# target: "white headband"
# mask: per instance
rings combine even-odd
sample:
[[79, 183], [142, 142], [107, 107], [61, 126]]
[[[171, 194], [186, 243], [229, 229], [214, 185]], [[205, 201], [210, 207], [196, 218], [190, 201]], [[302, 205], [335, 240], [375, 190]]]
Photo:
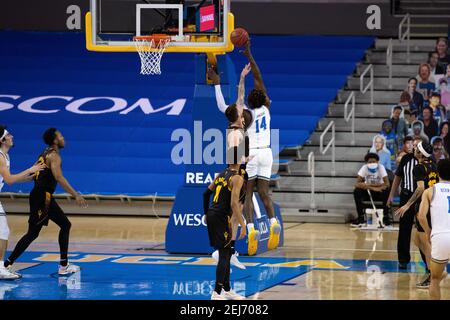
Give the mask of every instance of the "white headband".
[[1, 140], [2, 140], [10, 133], [5, 129], [3, 134], [0, 139]]
[[418, 148], [423, 155], [428, 158], [431, 157], [431, 154], [427, 153], [424, 149], [422, 145], [422, 142], [420, 142], [417, 147], [418, 147]]

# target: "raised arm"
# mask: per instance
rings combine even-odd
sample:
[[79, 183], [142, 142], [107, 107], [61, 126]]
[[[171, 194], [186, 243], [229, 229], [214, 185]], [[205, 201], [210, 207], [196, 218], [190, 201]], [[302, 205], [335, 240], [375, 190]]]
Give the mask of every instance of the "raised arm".
[[240, 80], [238, 90], [238, 98], [236, 102], [237, 107], [240, 113], [241, 113], [244, 107], [245, 91], [245, 79], [251, 70], [251, 66], [252, 65], [249, 64], [245, 65], [242, 71], [240, 76]]
[[269, 108], [270, 106], [270, 101], [262, 76], [261, 72], [251, 52], [251, 47], [250, 40], [246, 43], [246, 47], [243, 53], [248, 59], [250, 63], [254, 79], [254, 86], [255, 88], [264, 92], [266, 96], [266, 107]]
[[215, 90], [215, 94], [217, 105], [219, 109], [222, 113], [224, 113], [228, 106], [225, 102], [222, 91], [221, 92], [220, 81], [220, 77], [210, 65], [207, 72], [208, 76], [208, 78], [213, 82]]
[[61, 164], [61, 159], [60, 155], [54, 152], [48, 156], [49, 164], [51, 170], [53, 175], [58, 183], [60, 184], [63, 189], [76, 199], [77, 203], [78, 204], [83, 207], [87, 207], [87, 204], [83, 197], [77, 192], [73, 188], [64, 176], [62, 171]]
[[37, 164], [17, 174], [12, 175], [6, 164], [6, 159], [5, 161], [4, 157], [0, 156], [0, 174], [3, 178], [6, 183], [10, 185], [15, 183], [31, 181], [34, 174], [39, 171], [43, 170], [46, 167], [45, 164]]

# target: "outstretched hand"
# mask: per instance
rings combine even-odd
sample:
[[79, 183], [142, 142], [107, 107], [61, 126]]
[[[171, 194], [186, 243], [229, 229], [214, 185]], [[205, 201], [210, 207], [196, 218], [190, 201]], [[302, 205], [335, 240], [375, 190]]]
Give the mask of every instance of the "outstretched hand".
[[210, 66], [208, 66], [207, 75], [210, 80], [216, 85], [220, 84], [220, 77], [214, 69]]
[[86, 201], [81, 195], [77, 195], [75, 199], [77, 204], [79, 204], [77, 205], [83, 208], [87, 208], [88, 206], [88, 205]]
[[251, 67], [250, 63], [249, 63], [245, 65], [241, 73], [241, 77], [246, 77], [251, 71]]
[[43, 170], [48, 167], [43, 163], [36, 163], [36, 164], [29, 168], [29, 174], [35, 174], [35, 173]]
[[395, 211], [395, 215], [401, 218], [409, 209], [410, 208], [406, 205], [403, 206], [399, 208]]

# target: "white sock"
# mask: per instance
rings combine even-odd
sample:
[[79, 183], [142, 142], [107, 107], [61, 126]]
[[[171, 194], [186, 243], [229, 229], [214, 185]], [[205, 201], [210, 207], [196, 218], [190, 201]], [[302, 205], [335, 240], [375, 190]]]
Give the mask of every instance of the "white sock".
[[254, 224], [253, 223], [249, 223], [248, 225], [247, 223], [247, 229], [248, 233], [252, 230], [250, 229], [254, 229]]
[[272, 225], [276, 223], [278, 223], [276, 218], [275, 217], [270, 219], [270, 224]]

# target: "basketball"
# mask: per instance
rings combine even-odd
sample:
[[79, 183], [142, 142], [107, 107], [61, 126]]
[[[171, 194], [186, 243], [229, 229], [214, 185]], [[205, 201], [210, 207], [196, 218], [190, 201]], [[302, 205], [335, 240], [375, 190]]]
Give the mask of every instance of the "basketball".
[[249, 35], [247, 31], [245, 29], [241, 28], [237, 28], [231, 33], [230, 38], [230, 39], [233, 45], [237, 47], [243, 47], [247, 43], [249, 39]]

